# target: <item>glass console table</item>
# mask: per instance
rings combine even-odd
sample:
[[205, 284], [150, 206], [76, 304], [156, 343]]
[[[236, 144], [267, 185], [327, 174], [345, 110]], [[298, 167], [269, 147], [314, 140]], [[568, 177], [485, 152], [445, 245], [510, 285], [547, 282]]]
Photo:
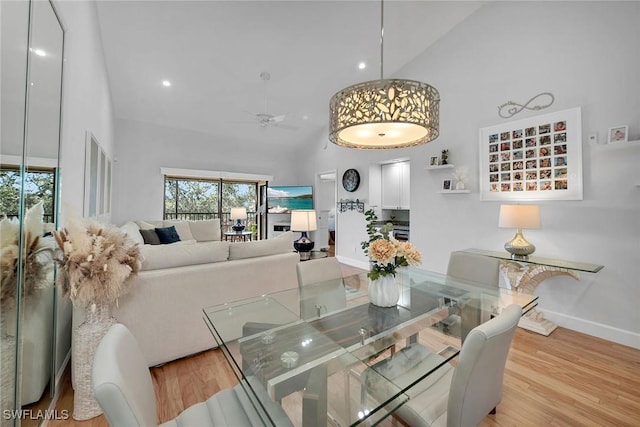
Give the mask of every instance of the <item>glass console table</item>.
[[[579, 280], [579, 273], [597, 273], [605, 267], [603, 265], [534, 256], [530, 256], [524, 260], [513, 260], [510, 253], [471, 248], [460, 251], [462, 252], [484, 256], [500, 260], [500, 272], [507, 286], [520, 292], [533, 294], [538, 285], [547, 278], [560, 275], [565, 275]], [[519, 327], [547, 336], [557, 328], [556, 324], [545, 318], [542, 313], [534, 309], [520, 320]]]
[[[414, 384], [432, 374], [459, 354], [463, 339], [472, 328], [498, 314], [502, 308], [513, 303], [520, 305], [525, 313], [537, 305], [537, 297], [506, 289], [492, 288], [421, 270], [406, 269], [395, 278], [402, 293], [395, 307], [383, 308], [369, 303], [367, 295], [347, 300], [344, 283], [360, 283], [361, 289], [368, 284], [366, 273], [210, 307], [204, 309], [205, 320], [215, 339], [265, 426], [278, 426], [275, 407], [282, 407], [295, 426], [339, 426], [376, 425], [408, 400], [407, 390]], [[420, 350], [414, 353], [420, 368], [413, 367], [411, 371], [416, 380], [409, 385], [398, 383], [378, 371], [380, 364], [396, 351], [411, 346]], [[375, 384], [375, 389], [369, 389], [369, 384]]]

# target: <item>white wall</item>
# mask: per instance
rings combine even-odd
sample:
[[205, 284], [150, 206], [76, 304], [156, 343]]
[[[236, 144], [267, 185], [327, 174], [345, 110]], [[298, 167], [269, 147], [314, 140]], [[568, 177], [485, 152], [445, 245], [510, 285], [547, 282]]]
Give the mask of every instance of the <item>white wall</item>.
[[[596, 132], [602, 142], [609, 127], [628, 123], [631, 141], [640, 139], [640, 12], [640, 2], [494, 2], [484, 6], [395, 76], [426, 81], [438, 88], [441, 95], [441, 135], [435, 142], [414, 149], [370, 152], [345, 149], [331, 145], [324, 150], [326, 134], [316, 143], [314, 155], [305, 152], [304, 158], [316, 157], [312, 173], [337, 167], [339, 177], [347, 168], [356, 167], [363, 176], [361, 188], [352, 195], [341, 189], [338, 196], [367, 199], [369, 165], [384, 159], [409, 156], [411, 160], [411, 239], [423, 253], [423, 269], [445, 272], [450, 251], [472, 247], [500, 250], [514, 231], [497, 228], [499, 202], [479, 202], [478, 185], [478, 128], [508, 121], [498, 117], [496, 107], [510, 100], [524, 102], [540, 92], [553, 92], [556, 102], [544, 112], [521, 112], [515, 119], [582, 106], [584, 201], [541, 202], [542, 230], [526, 230], [526, 235], [537, 247], [536, 255], [603, 264], [606, 268], [596, 275], [583, 273], [579, 282], [565, 277], [546, 280], [538, 289], [540, 307], [548, 317], [562, 325], [625, 344], [640, 348], [640, 316], [636, 306], [640, 298], [640, 189], [640, 146], [607, 151], [587, 144], [586, 135]], [[359, 249], [359, 242], [366, 237], [363, 215], [348, 213], [339, 215], [336, 253], [342, 261], [361, 266], [366, 260]], [[450, 162], [468, 167], [472, 194], [441, 195], [437, 193], [443, 178], [450, 178], [450, 173], [424, 170], [430, 156], [439, 155], [443, 148], [450, 149]]]
[[161, 219], [163, 214], [164, 186], [164, 178], [160, 171], [160, 167], [273, 175], [272, 185], [297, 185], [295, 153], [287, 153], [277, 149], [262, 148], [242, 149], [240, 141], [220, 141], [215, 136], [195, 131], [157, 126], [152, 124], [118, 119], [116, 123], [117, 135], [116, 160], [114, 164], [114, 191], [118, 196], [113, 199], [113, 222], [119, 224], [128, 220], [149, 219]]
[[[113, 113], [102, 48], [102, 44], [96, 12], [96, 4], [92, 1], [82, 0], [80, 1], [53, 1], [65, 28], [63, 93], [62, 125], [60, 163], [61, 173], [61, 225], [65, 224], [65, 218], [72, 213], [82, 214], [84, 195], [83, 185], [84, 181], [85, 139], [86, 131], [90, 129], [110, 156], [113, 152]], [[57, 370], [70, 349], [71, 305], [67, 299], [59, 298], [57, 321]]]

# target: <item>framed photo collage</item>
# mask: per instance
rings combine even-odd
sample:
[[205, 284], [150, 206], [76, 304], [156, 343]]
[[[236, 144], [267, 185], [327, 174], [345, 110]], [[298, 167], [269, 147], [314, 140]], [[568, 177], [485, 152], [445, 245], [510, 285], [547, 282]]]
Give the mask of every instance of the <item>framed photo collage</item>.
[[582, 200], [582, 159], [581, 114], [580, 108], [572, 109], [480, 129], [480, 190], [481, 200]]

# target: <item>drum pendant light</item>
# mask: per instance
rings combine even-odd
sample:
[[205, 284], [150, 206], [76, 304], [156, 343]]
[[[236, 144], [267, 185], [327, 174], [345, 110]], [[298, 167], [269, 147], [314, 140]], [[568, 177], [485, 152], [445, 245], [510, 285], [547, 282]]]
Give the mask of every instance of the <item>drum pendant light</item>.
[[329, 138], [332, 143], [349, 148], [372, 149], [386, 149], [410, 147], [427, 143], [437, 138], [439, 134], [439, 104], [440, 98], [438, 90], [429, 84], [413, 80], [383, 78], [384, 28], [384, 1], [381, 0], [380, 79], [352, 85], [337, 92], [330, 100], [330, 113]]

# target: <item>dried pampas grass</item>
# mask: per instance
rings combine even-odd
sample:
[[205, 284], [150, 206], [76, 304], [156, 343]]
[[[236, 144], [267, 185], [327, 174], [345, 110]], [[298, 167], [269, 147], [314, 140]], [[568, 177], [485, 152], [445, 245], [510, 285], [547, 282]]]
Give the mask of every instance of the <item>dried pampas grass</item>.
[[65, 295], [69, 297], [74, 305], [81, 307], [85, 307], [91, 304], [110, 304], [129, 291], [131, 280], [138, 272], [141, 264], [139, 246], [134, 242], [121, 230], [114, 226], [101, 224], [94, 220], [82, 219], [72, 219], [68, 224], [66, 228], [54, 233], [56, 241], [62, 251], [62, 255], [58, 260], [62, 273], [60, 277], [62, 289]]
[[[44, 212], [43, 203], [39, 202], [28, 210], [25, 215], [23, 232], [24, 232], [22, 264], [23, 273], [22, 290], [22, 295], [29, 296], [52, 284], [50, 274], [53, 267], [53, 255], [54, 245], [51, 239], [41, 237], [44, 231], [43, 216]], [[20, 225], [18, 219], [9, 219], [5, 217], [0, 222], [0, 301], [12, 306], [16, 298], [19, 251], [18, 245], [19, 229]]]

